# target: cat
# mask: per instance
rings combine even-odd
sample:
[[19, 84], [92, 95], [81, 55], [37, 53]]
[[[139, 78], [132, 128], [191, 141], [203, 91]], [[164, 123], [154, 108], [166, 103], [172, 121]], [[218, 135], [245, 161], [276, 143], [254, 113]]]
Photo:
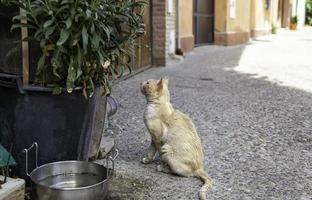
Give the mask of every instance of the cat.
[[147, 101], [147, 106], [144, 115], [144, 122], [151, 136], [151, 144], [147, 156], [142, 159], [143, 164], [151, 163], [155, 158], [157, 152], [159, 153], [161, 160], [161, 164], [157, 165], [157, 171], [176, 174], [182, 176], [194, 176], [203, 180], [204, 184], [200, 190], [199, 196], [201, 200], [206, 199], [206, 192], [212, 185], [213, 181], [204, 170], [204, 156], [200, 138], [199, 138], [195, 127], [191, 119], [183, 113], [173, 108], [170, 102], [170, 94], [168, 88], [168, 79], [164, 78], [158, 80], [151, 80], [141, 83], [140, 88]]

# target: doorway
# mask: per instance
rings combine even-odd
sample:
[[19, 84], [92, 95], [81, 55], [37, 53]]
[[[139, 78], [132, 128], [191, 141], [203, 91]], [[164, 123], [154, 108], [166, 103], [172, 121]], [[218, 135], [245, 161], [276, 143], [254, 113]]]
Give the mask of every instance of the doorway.
[[193, 31], [195, 38], [195, 44], [196, 46], [204, 44], [210, 44], [214, 42], [214, 0], [193, 0]]

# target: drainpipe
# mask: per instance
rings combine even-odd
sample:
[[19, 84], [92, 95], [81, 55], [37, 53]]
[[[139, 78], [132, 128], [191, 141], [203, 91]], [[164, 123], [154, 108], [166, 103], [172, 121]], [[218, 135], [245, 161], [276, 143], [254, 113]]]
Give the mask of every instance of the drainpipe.
[[296, 0], [296, 16], [298, 16], [298, 0]]
[[177, 0], [177, 37], [178, 41], [177, 45], [178, 44], [177, 48], [179, 49], [181, 48], [180, 33], [180, 25], [181, 27], [180, 21], [181, 23], [180, 16], [180, 0]]
[[181, 25], [180, 12], [180, 0], [177, 0], [177, 52], [175, 52], [179, 55], [183, 55], [183, 53], [181, 49], [181, 44], [180, 29]]

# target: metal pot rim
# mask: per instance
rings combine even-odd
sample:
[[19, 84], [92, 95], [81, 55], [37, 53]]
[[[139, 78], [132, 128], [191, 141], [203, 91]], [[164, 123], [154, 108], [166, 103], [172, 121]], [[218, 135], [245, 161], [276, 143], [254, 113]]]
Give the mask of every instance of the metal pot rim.
[[42, 187], [46, 187], [52, 190], [70, 191], [83, 190], [92, 188], [100, 185], [106, 182], [110, 179], [111, 179], [112, 175], [111, 175], [107, 177], [102, 181], [98, 183], [91, 185], [82, 187], [74, 188], [59, 188], [51, 187], [38, 183], [38, 181], [33, 180], [33, 179], [32, 175], [38, 170], [50, 165], [54, 164], [63, 163], [84, 163], [97, 165], [101, 167], [108, 169], [106, 170], [110, 170], [110, 169], [103, 166], [99, 164], [95, 163], [91, 163], [86, 161], [81, 161], [72, 160], [68, 161], [59, 161], [45, 164], [40, 166], [32, 171], [29, 175], [30, 179], [37, 185]]

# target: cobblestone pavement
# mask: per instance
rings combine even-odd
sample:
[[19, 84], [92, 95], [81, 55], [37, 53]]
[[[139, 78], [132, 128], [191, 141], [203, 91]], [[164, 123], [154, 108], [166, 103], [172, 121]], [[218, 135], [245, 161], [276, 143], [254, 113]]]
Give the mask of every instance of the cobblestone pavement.
[[194, 120], [203, 143], [205, 154], [205, 169], [215, 181], [214, 186], [207, 192], [207, 199], [236, 200], [254, 199], [273, 200], [312, 200], [312, 194], [312, 29], [307, 28], [297, 32], [281, 31], [276, 35], [259, 38], [245, 45], [231, 47], [211, 46], [198, 47], [181, 62], [171, 64], [167, 67], [153, 68], [115, 85], [112, 95], [121, 103], [117, 114], [110, 119], [110, 129], [117, 141], [121, 154], [117, 161], [116, 168], [116, 176], [113, 181], [111, 189], [112, 199], [198, 199], [198, 192], [202, 183], [195, 178], [185, 178], [156, 172], [155, 164], [144, 165], [140, 163], [141, 158], [147, 151], [150, 137], [143, 123], [142, 117], [145, 105], [145, 100], [139, 89], [139, 83], [150, 78], [168, 77], [172, 103], [175, 107], [188, 114]]

